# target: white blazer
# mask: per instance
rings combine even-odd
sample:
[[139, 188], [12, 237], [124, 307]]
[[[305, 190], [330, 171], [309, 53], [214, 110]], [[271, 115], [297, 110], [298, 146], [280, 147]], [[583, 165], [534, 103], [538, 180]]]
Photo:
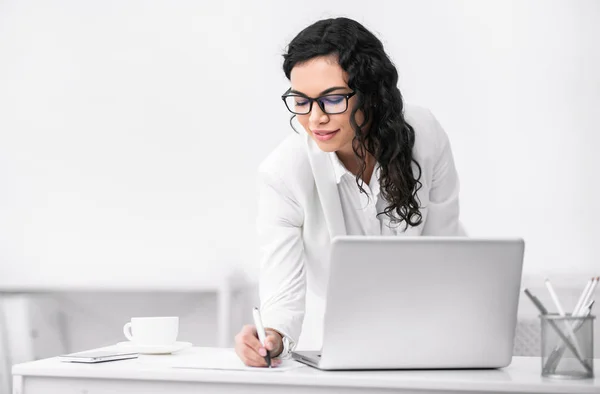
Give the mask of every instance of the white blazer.
[[[345, 234], [346, 227], [332, 163], [327, 153], [322, 151], [307, 133], [303, 132], [299, 135], [294, 133], [284, 140], [260, 165], [258, 178], [259, 196], [257, 224], [261, 268], [259, 282], [262, 318], [264, 326], [274, 328], [289, 338], [293, 347], [314, 350], [321, 349], [324, 305], [329, 268], [328, 262], [331, 240], [336, 236]], [[458, 235], [463, 234], [459, 219], [459, 183], [448, 137], [429, 109], [405, 105], [405, 120], [415, 129], [414, 159], [420, 164], [422, 188], [417, 193], [421, 204], [422, 224], [403, 231], [404, 225], [398, 226], [398, 235]]]

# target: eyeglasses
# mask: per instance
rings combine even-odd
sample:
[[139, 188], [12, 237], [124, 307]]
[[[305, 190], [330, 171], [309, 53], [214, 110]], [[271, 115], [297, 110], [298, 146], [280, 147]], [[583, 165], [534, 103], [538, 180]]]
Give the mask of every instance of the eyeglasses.
[[329, 94], [314, 98], [309, 97], [301, 94], [293, 93], [289, 93], [289, 88], [288, 91], [281, 96], [288, 110], [292, 113], [298, 115], [305, 115], [311, 112], [313, 102], [317, 102], [317, 104], [325, 114], [339, 114], [345, 112], [348, 107], [348, 100], [357, 93], [353, 92], [345, 94]]

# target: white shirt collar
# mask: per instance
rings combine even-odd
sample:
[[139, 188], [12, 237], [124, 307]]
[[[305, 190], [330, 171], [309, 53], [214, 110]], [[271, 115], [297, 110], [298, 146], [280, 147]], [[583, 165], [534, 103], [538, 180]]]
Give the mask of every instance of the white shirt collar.
[[344, 175], [348, 174], [354, 177], [354, 175], [348, 171], [340, 160], [335, 152], [329, 152], [330, 157], [333, 167], [335, 175], [336, 182], [338, 185], [341, 181], [341, 179]]
[[379, 163], [375, 163], [375, 165], [373, 173], [371, 178], [370, 185], [369, 185], [372, 191], [375, 196], [378, 196], [380, 192], [380, 186], [379, 179], [380, 171], [380, 167]]
[[[338, 185], [341, 181], [341, 178], [345, 175], [350, 175], [354, 180], [355, 176], [348, 170], [346, 168], [340, 160], [335, 152], [328, 152], [333, 166], [336, 182]], [[378, 195], [380, 190], [379, 179], [380, 171], [380, 167], [379, 163], [376, 163], [371, 180], [369, 186], [372, 190], [374, 195]]]

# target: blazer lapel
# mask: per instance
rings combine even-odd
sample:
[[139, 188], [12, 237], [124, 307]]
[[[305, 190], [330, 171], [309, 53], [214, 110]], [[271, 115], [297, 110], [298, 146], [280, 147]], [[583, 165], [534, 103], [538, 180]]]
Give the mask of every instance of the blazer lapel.
[[346, 229], [339, 194], [331, 161], [328, 155], [320, 149], [308, 134], [306, 136], [307, 150], [309, 159], [320, 200], [331, 239], [337, 236], [346, 235]]

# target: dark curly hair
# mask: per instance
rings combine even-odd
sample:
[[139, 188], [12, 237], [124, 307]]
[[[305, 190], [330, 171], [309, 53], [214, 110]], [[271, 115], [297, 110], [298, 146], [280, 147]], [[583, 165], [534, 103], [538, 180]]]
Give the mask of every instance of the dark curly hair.
[[[356, 176], [357, 185], [363, 194], [362, 179], [366, 166], [366, 152], [370, 153], [380, 165], [380, 193], [390, 205], [377, 215], [385, 214], [390, 217], [392, 223], [405, 223], [405, 231], [409, 226], [416, 226], [422, 223], [421, 207], [417, 192], [422, 186], [420, 180], [422, 171], [419, 163], [411, 156], [415, 138], [414, 128], [404, 120], [402, 96], [397, 86], [398, 80], [398, 73], [394, 65], [385, 52], [381, 41], [361, 24], [351, 19], [341, 17], [339, 18], [320, 20], [301, 31], [290, 43], [284, 56], [283, 70], [288, 80], [294, 66], [316, 57], [334, 55], [338, 63], [348, 76], [347, 85], [356, 93], [357, 101], [351, 111], [350, 122], [355, 134], [352, 145], [359, 165], [359, 172]], [[359, 125], [356, 121], [356, 111], [363, 111], [364, 121]], [[360, 129], [370, 121], [372, 122], [366, 133]], [[412, 163], [415, 164], [417, 175], [413, 174]]]

